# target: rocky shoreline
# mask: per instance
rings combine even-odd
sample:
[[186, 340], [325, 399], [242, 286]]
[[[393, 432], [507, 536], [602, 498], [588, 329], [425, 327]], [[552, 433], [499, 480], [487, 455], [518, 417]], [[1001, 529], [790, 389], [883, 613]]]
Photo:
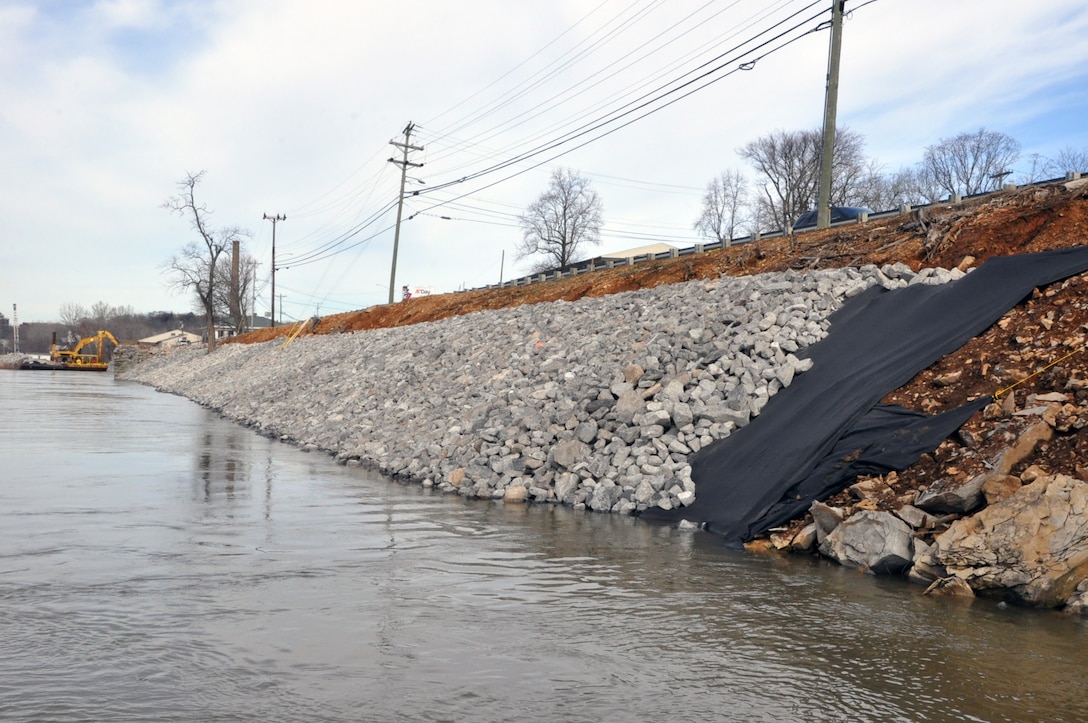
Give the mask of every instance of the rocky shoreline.
[[193, 399], [233, 420], [307, 449], [328, 452], [343, 462], [369, 464], [385, 474], [471, 497], [559, 503], [601, 512], [632, 513], [651, 507], [674, 508], [695, 499], [687, 456], [748, 423], [775, 393], [812, 364], [796, 354], [825, 336], [829, 317], [846, 299], [877, 283], [892, 287], [952, 279], [955, 272], [931, 271], [915, 275], [906, 265], [762, 275], [678, 284], [594, 298], [488, 311], [412, 326], [249, 345], [222, 345], [210, 356], [194, 349], [147, 361], [118, 375]]
[[[486, 311], [410, 326], [252, 344], [222, 345], [212, 354], [188, 350], [134, 364], [121, 353], [118, 376], [191, 399], [265, 435], [335, 456], [341, 463], [370, 465], [386, 475], [469, 497], [570, 505], [574, 508], [631, 515], [652, 507], [669, 509], [690, 504], [698, 493], [687, 457], [753, 420], [771, 397], [812, 365], [802, 351], [826, 335], [829, 317], [846, 300], [876, 283], [891, 288], [953, 280], [964, 272], [929, 269], [917, 273], [897, 264], [695, 281], [599, 297]], [[875, 572], [906, 573], [940, 591], [970, 592], [982, 575], [951, 570], [942, 563], [975, 542], [963, 542], [942, 558], [920, 533], [935, 517], [917, 508], [913, 523], [889, 512], [859, 509], [850, 518], [834, 507], [814, 507], [815, 524], [776, 547], [819, 551], [843, 563]], [[1067, 569], [1045, 573], [1063, 580], [1048, 587], [1049, 597], [1012, 596], [1025, 604], [1083, 610], [1084, 541], [1070, 540]], [[1085, 483], [1054, 481], [1080, 493]]]

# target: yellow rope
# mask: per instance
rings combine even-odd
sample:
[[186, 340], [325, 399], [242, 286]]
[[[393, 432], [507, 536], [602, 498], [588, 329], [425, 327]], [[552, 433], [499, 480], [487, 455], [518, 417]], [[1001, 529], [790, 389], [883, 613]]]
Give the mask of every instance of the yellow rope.
[[1063, 362], [1088, 348], [1088, 345], [1083, 345], [1068, 354], [1009, 386], [1002, 389], [994, 393], [993, 398], [996, 400], [1000, 400], [1002, 396], [1009, 392], [1018, 386], [1053, 367]]

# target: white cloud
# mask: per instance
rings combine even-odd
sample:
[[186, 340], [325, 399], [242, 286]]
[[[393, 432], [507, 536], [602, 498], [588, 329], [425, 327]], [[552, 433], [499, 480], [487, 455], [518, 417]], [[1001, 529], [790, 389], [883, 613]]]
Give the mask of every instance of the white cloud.
[[[4, 160], [0, 204], [5, 227], [0, 253], [0, 303], [19, 302], [23, 320], [48, 320], [65, 301], [130, 305], [140, 310], [189, 308], [189, 300], [171, 295], [157, 266], [188, 239], [188, 225], [158, 208], [186, 171], [208, 170], [200, 191], [219, 225], [243, 225], [255, 231], [251, 250], [268, 265], [271, 227], [261, 213], [287, 213], [277, 231], [277, 258], [297, 258], [339, 237], [396, 197], [398, 171], [385, 161], [397, 151], [387, 143], [411, 120], [419, 124], [421, 196], [407, 203], [411, 214], [502, 177], [502, 173], [429, 195], [428, 190], [599, 117], [604, 98], [633, 98], [678, 73], [672, 63], [708, 59], [752, 32], [742, 24], [754, 9], [748, 4], [713, 5], [695, 16], [703, 2], [676, 0], [624, 25], [626, 3], [574, 0], [546, 3], [419, 0], [408, 5], [292, 0], [115, 1], [95, 3], [3, 4], [0, 13], [0, 152]], [[1072, 0], [1034, 6], [982, 0], [895, 2], [884, 0], [857, 9], [845, 28], [839, 120], [867, 137], [869, 151], [891, 167], [916, 161], [927, 143], [979, 125], [1044, 139], [1046, 125], [1085, 88], [1087, 10]], [[742, 168], [734, 149], [772, 129], [817, 128], [821, 122], [828, 34], [810, 35], [682, 101], [554, 161], [595, 177], [612, 234], [604, 246], [614, 251], [636, 232], [689, 238], [704, 184], [726, 168]], [[505, 250], [504, 277], [514, 276], [515, 217], [547, 183], [547, 165], [404, 222], [397, 280], [446, 290], [495, 280]], [[322, 263], [285, 269], [276, 277], [289, 314], [307, 317], [319, 303], [323, 313], [384, 301], [393, 233], [389, 232]], [[779, 18], [806, 3], [784, 0], [755, 8]], [[393, 221], [389, 215], [342, 245], [355, 244]], [[1051, 145], [1088, 146], [1084, 130]]]
[[95, 4], [91, 12], [91, 17], [107, 28], [146, 28], [158, 25], [167, 11], [163, 5], [155, 0], [105, 0]]

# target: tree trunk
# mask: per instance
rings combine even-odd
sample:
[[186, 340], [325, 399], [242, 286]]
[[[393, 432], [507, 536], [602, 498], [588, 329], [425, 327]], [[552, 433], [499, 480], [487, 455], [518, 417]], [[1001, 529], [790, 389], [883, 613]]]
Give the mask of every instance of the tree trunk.
[[207, 344], [207, 351], [210, 352], [214, 351], [216, 344], [216, 331], [215, 327], [214, 314], [210, 310], [206, 312], [206, 324], [208, 341]]

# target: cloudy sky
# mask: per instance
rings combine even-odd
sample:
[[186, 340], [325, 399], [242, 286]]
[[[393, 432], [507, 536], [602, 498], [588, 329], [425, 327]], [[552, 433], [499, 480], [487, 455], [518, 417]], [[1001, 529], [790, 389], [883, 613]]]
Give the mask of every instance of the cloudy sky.
[[[829, 31], [813, 31], [830, 12], [830, 0], [485, 0], [390, 2], [366, 0], [0, 0], [0, 312], [23, 321], [54, 321], [62, 303], [127, 305], [139, 312], [193, 309], [189, 295], [172, 290], [162, 265], [194, 236], [186, 222], [161, 208], [187, 173], [206, 172], [197, 190], [216, 227], [242, 226], [266, 281], [271, 264], [272, 225], [263, 214], [287, 216], [276, 227], [276, 293], [286, 321], [386, 302], [400, 171], [388, 161], [409, 122], [414, 123], [411, 179], [400, 240], [396, 282], [453, 292], [524, 274], [527, 264], [514, 261], [518, 216], [543, 190], [554, 167], [570, 168], [589, 178], [603, 201], [606, 223], [599, 252], [617, 251], [659, 241], [685, 246], [698, 240], [692, 228], [706, 183], [727, 169], [746, 170], [735, 149], [773, 130], [818, 128], [822, 120]], [[838, 121], [865, 136], [868, 152], [891, 170], [918, 162], [927, 143], [981, 127], [1010, 134], [1023, 145], [1022, 173], [1030, 155], [1088, 146], [1088, 9], [1082, 0], [847, 0]], [[266, 287], [257, 311], [268, 313], [269, 292]]]

